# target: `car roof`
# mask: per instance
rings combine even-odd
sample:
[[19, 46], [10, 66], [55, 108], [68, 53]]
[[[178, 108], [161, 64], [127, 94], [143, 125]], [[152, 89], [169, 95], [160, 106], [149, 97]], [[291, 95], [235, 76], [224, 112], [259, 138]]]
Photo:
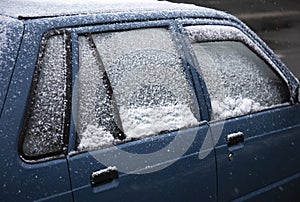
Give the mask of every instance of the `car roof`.
[[173, 13], [175, 18], [180, 12], [180, 16], [186, 16], [196, 12], [198, 16], [210, 17], [229, 18], [227, 14], [216, 10], [197, 6], [190, 4], [182, 4], [153, 0], [109, 0], [111, 1], [103, 0], [33, 0], [1, 0], [0, 14], [6, 16], [22, 19], [29, 19], [49, 17], [69, 16], [78, 15], [109, 13], [148, 12]]

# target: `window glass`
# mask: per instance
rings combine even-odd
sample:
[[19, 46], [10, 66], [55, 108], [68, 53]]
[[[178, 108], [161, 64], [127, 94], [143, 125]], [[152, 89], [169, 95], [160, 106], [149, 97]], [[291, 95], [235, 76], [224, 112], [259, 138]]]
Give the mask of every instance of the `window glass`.
[[186, 76], [180, 57], [176, 49], [170, 33], [167, 29], [158, 28], [118, 32], [102, 33], [79, 37], [79, 51], [80, 55], [79, 66], [79, 87], [77, 125], [78, 139], [78, 149], [92, 148], [111, 145], [120, 139], [130, 140], [143, 138], [152, 135], [158, 134], [163, 131], [175, 130], [197, 124], [197, 119], [199, 116], [197, 106], [193, 100], [194, 95]]
[[48, 39], [42, 59], [35, 76], [33, 83], [32, 95], [30, 99], [28, 117], [25, 123], [25, 135], [23, 145], [23, 151], [26, 156], [37, 156], [61, 151], [63, 144], [64, 122], [66, 107], [66, 64], [64, 42], [63, 36], [57, 35], [58, 36], [53, 36]]
[[97, 61], [97, 52], [95, 48], [87, 37], [79, 37], [79, 62], [78, 85], [78, 108], [76, 129], [79, 136], [79, 143], [80, 141], [79, 150], [86, 146], [91, 147], [100, 147], [112, 143], [114, 139], [113, 135], [119, 132], [114, 119], [114, 115], [112, 109], [112, 101], [108, 93], [107, 84], [104, 83], [103, 72], [100, 67], [102, 65], [98, 59]]
[[242, 42], [226, 41], [213, 42], [193, 43], [192, 45], [209, 92], [213, 111], [214, 119], [224, 119], [247, 114], [273, 107], [289, 101], [289, 92], [285, 83], [269, 66], [246, 46]]

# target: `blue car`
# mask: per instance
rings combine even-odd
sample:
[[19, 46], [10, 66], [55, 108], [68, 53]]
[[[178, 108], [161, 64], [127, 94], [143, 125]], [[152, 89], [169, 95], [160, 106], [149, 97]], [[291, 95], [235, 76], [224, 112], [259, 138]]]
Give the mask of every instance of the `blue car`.
[[298, 80], [259, 37], [237, 18], [224, 12], [192, 5], [149, 0], [132, 2], [106, 3], [91, 1], [74, 2], [66, 1], [13, 1], [5, 0], [0, 2], [0, 169], [0, 201], [219, 201], [299, 201], [300, 194], [300, 97]]

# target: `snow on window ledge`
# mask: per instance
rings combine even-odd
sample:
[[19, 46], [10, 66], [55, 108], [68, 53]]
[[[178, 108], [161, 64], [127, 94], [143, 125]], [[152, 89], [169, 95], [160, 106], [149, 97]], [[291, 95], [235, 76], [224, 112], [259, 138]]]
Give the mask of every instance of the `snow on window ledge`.
[[95, 148], [99, 147], [100, 148], [105, 146], [112, 145], [114, 140], [113, 135], [109, 132], [104, 129], [105, 128], [94, 126], [96, 125], [87, 125], [86, 129], [80, 136], [80, 143], [78, 146], [78, 150], [83, 150], [91, 148]]
[[189, 106], [184, 104], [177, 105], [164, 106], [150, 107], [144, 107], [132, 108], [126, 109], [125, 107], [121, 107], [120, 112], [123, 124], [123, 128], [126, 134], [127, 138], [139, 138], [157, 134], [162, 131], [170, 131], [198, 124], [197, 120], [193, 114]]
[[254, 100], [247, 98], [239, 98], [235, 99], [230, 97], [226, 97], [223, 101], [212, 100], [211, 102], [215, 120], [224, 120], [229, 118], [236, 117], [260, 111], [277, 107], [280, 107], [289, 105], [289, 103], [285, 103], [268, 106], [263, 106], [259, 103], [254, 101]]
[[[158, 134], [162, 131], [172, 131], [192, 126], [198, 125], [199, 123], [192, 112], [190, 108], [187, 104], [182, 104], [178, 105], [163, 106], [149, 107], [144, 107], [146, 106], [128, 108], [124, 107], [120, 107], [120, 114], [122, 121], [122, 126], [126, 135], [124, 142], [130, 141], [133, 139], [139, 139], [157, 134]], [[114, 145], [117, 140], [114, 139], [112, 134], [103, 127], [90, 124], [86, 128], [82, 134], [80, 134], [79, 139], [80, 142], [77, 148], [80, 152], [81, 151], [89, 149], [102, 148]]]

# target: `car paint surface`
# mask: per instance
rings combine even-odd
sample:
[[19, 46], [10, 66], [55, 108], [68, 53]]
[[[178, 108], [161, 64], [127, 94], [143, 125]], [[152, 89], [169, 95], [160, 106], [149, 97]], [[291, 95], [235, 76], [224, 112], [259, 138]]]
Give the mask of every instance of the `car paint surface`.
[[[270, 199], [279, 200], [295, 200], [300, 183], [300, 159], [299, 154], [300, 108], [297, 92], [299, 85], [297, 80], [266, 45], [249, 29], [242, 22], [227, 14], [220, 12], [198, 10], [193, 7], [194, 11], [189, 10], [145, 11], [125, 11], [117, 13], [104, 12], [78, 15], [45, 17], [41, 16], [31, 18], [27, 16], [19, 21], [15, 19], [13, 51], [9, 57], [18, 59], [6, 63], [1, 69], [6, 79], [2, 83], [0, 105], [0, 133], [1, 161], [0, 168], [2, 172], [0, 176], [1, 188], [0, 200], [25, 201], [42, 200], [81, 201], [107, 200], [115, 201], [120, 200], [133, 201], [200, 201], [263, 200]], [[135, 28], [158, 27], [173, 27], [177, 32], [181, 30], [183, 25], [194, 25], [192, 24], [226, 25], [238, 28], [253, 41], [256, 45], [278, 68], [288, 82], [291, 98], [291, 105], [231, 119], [221, 123], [211, 121], [212, 116], [209, 96], [203, 80], [195, 70], [191, 68], [190, 78], [195, 84], [195, 89], [199, 102], [202, 123], [198, 126], [180, 131], [171, 132], [158, 136], [122, 144], [116, 147], [77, 154], [74, 150], [76, 130], [71, 119], [68, 148], [65, 148], [65, 154], [52, 158], [42, 159], [37, 161], [24, 159], [20, 154], [19, 138], [22, 131], [24, 115], [30, 94], [31, 86], [43, 36], [47, 31], [55, 29], [64, 29], [74, 41], [78, 33], [98, 31], [126, 30]], [[90, 183], [90, 176], [92, 172], [106, 168], [103, 164], [94, 158], [98, 155], [109, 155], [118, 149], [124, 150], [130, 153], [146, 153], [158, 150], [167, 145], [177, 136], [184, 137], [191, 135], [195, 137], [187, 151], [171, 165], [160, 171], [137, 175], [126, 173], [120, 173], [118, 179], [106, 184], [94, 187]], [[227, 135], [240, 131], [244, 133], [245, 139], [242, 147], [236, 150], [228, 148], [226, 140]], [[193, 61], [193, 56], [188, 53], [189, 49], [184, 42], [184, 33], [177, 37], [185, 52], [182, 57], [186, 60], [185, 68], [192, 67], [196, 65]], [[78, 49], [75, 42], [71, 43], [72, 49], [73, 86], [78, 69], [76, 49]], [[207, 137], [211, 140], [207, 147], [208, 153], [200, 150]], [[234, 154], [231, 162], [227, 157], [230, 153]], [[163, 160], [159, 165], [169, 164], [167, 160]], [[202, 153], [207, 157], [199, 159]], [[221, 127], [223, 132], [218, 132]]]
[[3, 29], [1, 32], [2, 43], [5, 43], [5, 45], [3, 44], [0, 50], [1, 54], [0, 63], [1, 67], [0, 71], [1, 75], [0, 80], [0, 85], [2, 86], [0, 90], [0, 113], [1, 115], [3, 105], [5, 100], [5, 96], [7, 92], [8, 86], [16, 59], [23, 29], [23, 23], [17, 20], [12, 19], [8, 17], [5, 17], [1, 16], [1, 18]]

